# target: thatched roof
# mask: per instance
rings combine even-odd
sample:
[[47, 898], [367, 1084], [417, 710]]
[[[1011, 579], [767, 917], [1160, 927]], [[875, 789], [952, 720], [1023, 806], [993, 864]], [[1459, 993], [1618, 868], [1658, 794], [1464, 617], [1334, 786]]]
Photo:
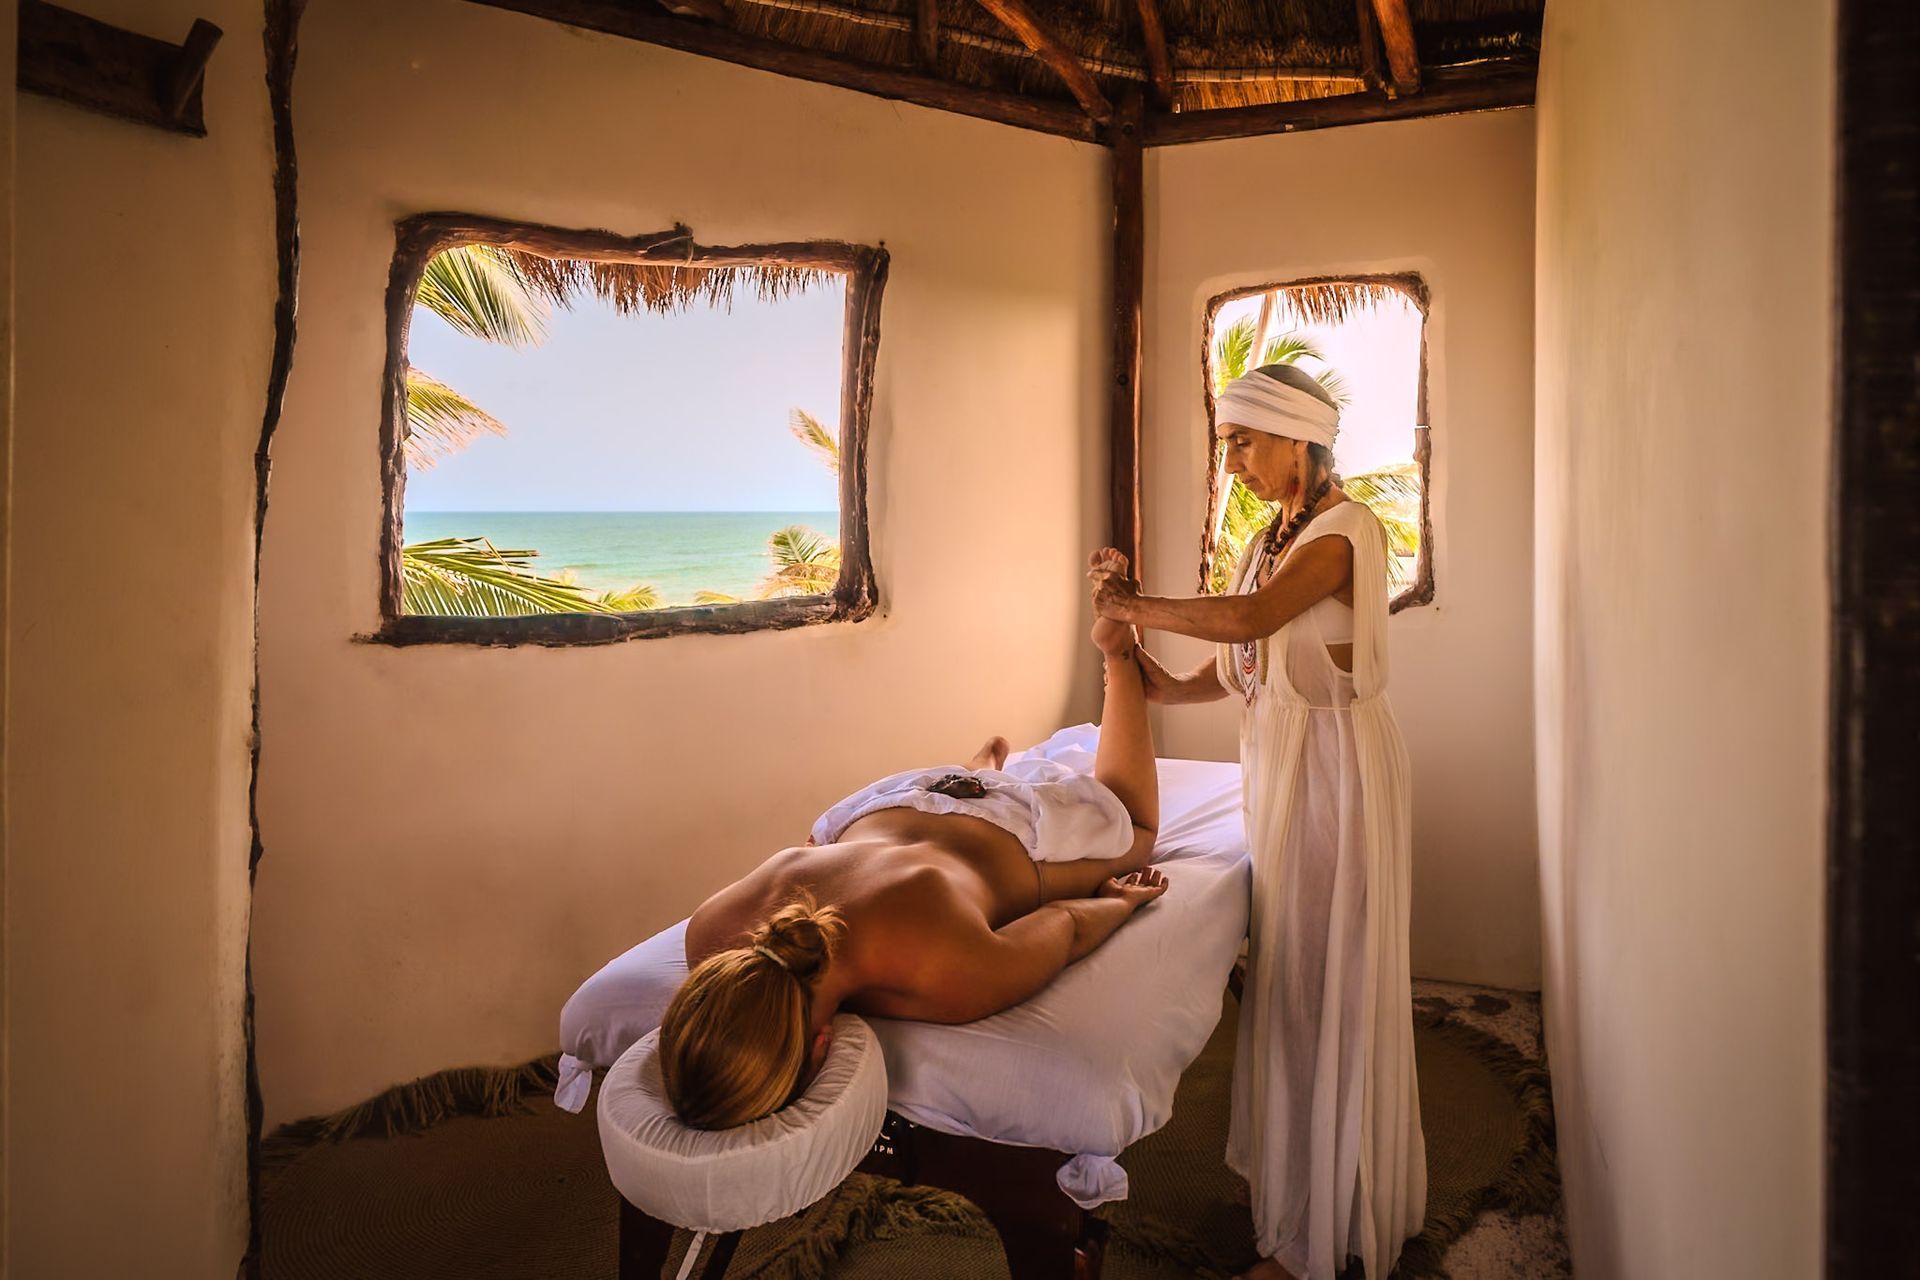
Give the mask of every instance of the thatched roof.
[[[1355, 0], [1158, 0], [1174, 74], [1174, 110], [1199, 110], [1351, 94], [1364, 88], [1360, 22]], [[934, 64], [925, 67], [916, 48], [916, 0], [725, 0], [730, 24], [738, 33], [873, 65], [914, 68], [956, 83], [1050, 101], [1073, 102], [1060, 76], [975, 0], [938, 0], [939, 42]], [[1537, 56], [1543, 0], [1406, 0], [1421, 65], [1429, 70], [1506, 59], [1531, 62]], [[1137, 0], [1028, 0], [1027, 9], [1082, 62], [1110, 100], [1149, 82], [1147, 47]]]
[[580, 296], [595, 296], [624, 315], [645, 311], [671, 313], [685, 310], [697, 303], [729, 309], [736, 293], [743, 288], [761, 301], [776, 301], [841, 276], [838, 272], [814, 268], [763, 264], [711, 267], [635, 262], [585, 260], [537, 253], [520, 248], [501, 251], [529, 291], [565, 308]]

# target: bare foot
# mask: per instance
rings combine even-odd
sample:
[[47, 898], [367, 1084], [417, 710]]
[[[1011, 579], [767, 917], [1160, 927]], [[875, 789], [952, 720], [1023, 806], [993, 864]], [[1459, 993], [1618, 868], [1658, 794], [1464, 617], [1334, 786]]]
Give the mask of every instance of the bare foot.
[[1166, 893], [1169, 883], [1163, 873], [1153, 867], [1146, 867], [1122, 877], [1111, 878], [1104, 882], [1097, 891], [1096, 896], [1106, 898], [1121, 898], [1136, 909]]
[[988, 740], [975, 754], [968, 763], [968, 767], [975, 770], [986, 769], [998, 770], [1003, 767], [1010, 751], [1010, 744], [1005, 737], [996, 735]]
[[1273, 1259], [1264, 1259], [1235, 1279], [1237, 1280], [1296, 1280], [1293, 1274]]
[[1134, 627], [1130, 624], [1102, 617], [1096, 617], [1091, 633], [1092, 640], [1102, 653], [1112, 657], [1125, 658], [1130, 656], [1136, 643]]

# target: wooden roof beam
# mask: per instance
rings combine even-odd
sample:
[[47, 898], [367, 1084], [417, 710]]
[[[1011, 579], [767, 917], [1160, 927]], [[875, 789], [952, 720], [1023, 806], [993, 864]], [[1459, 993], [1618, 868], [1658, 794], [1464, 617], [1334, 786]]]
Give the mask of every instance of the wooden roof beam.
[[931, 73], [937, 65], [940, 42], [940, 21], [938, 0], [917, 0], [917, 4], [914, 33], [919, 61], [923, 69]]
[[1084, 141], [1095, 141], [1095, 127], [1084, 113], [1065, 104], [976, 88], [896, 68], [830, 55], [740, 33], [732, 29], [636, 8], [623, 0], [471, 0], [479, 4], [705, 56], [735, 64]]
[[1033, 53], [1049, 65], [1062, 80], [1089, 117], [1103, 125], [1111, 121], [1114, 113], [1112, 105], [1101, 91], [1092, 75], [1073, 52], [1035, 17], [1025, 0], [978, 0], [980, 6], [994, 16]]
[[[1159, 0], [1136, 0], [1141, 21], [1149, 78], [1158, 106], [1172, 107], [1174, 98], [1174, 76], [1163, 21], [1159, 7]], [[1369, 0], [1357, 0], [1364, 5]]]
[[724, 25], [729, 22], [729, 15], [723, 0], [658, 0], [662, 8], [677, 15]]
[[1419, 92], [1421, 85], [1419, 61], [1411, 22], [1405, 0], [1373, 0], [1373, 6], [1385, 47], [1392, 91], [1398, 95], [1407, 95]]
[[1355, 0], [1363, 81], [1368, 91], [1383, 94], [1388, 88], [1382, 53], [1379, 25], [1373, 6], [1374, 0]]

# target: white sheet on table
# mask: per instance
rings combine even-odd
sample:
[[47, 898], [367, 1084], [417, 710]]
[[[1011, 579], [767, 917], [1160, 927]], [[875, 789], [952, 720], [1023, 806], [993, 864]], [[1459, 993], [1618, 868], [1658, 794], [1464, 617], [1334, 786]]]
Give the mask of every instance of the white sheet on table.
[[[1169, 892], [1029, 1002], [963, 1026], [869, 1018], [886, 1054], [891, 1108], [914, 1122], [946, 1132], [1079, 1154], [1060, 1174], [1062, 1189], [1085, 1206], [1125, 1197], [1125, 1176], [1112, 1157], [1167, 1122], [1180, 1075], [1197, 1056], [1218, 1020], [1225, 982], [1245, 933], [1249, 894], [1238, 765], [1164, 759], [1160, 764], [1162, 822], [1154, 860], [1171, 881]], [[683, 921], [621, 955], [583, 984], [562, 1011], [561, 1044], [567, 1055], [555, 1101], [583, 1105], [592, 1069], [603, 1069], [655, 1025], [686, 974]], [[1064, 731], [1034, 750], [1051, 758], [1090, 768], [1094, 729], [1082, 726]]]

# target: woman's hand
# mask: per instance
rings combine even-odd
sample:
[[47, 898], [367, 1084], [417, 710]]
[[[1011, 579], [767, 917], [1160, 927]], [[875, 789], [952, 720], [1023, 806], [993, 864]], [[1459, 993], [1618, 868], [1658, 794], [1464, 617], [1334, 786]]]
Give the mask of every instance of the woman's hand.
[[1178, 700], [1176, 696], [1182, 687], [1182, 678], [1168, 671], [1159, 661], [1140, 651], [1137, 664], [1142, 674], [1143, 690], [1146, 701], [1152, 704], [1162, 704]]
[[1135, 622], [1129, 611], [1139, 595], [1138, 589], [1129, 576], [1128, 558], [1116, 548], [1106, 547], [1092, 555], [1087, 576], [1092, 588], [1094, 609], [1098, 616], [1121, 622]]

